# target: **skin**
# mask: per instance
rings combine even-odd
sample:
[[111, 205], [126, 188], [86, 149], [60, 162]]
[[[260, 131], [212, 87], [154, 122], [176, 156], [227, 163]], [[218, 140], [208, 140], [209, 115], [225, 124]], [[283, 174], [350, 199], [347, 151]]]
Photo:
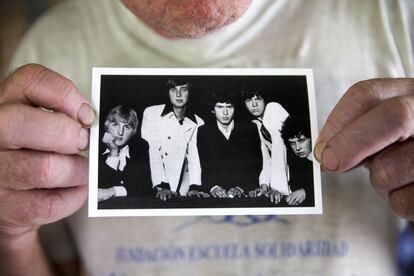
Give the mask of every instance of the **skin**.
[[113, 149], [113, 148], [117, 149], [121, 148], [127, 144], [130, 139], [134, 134], [134, 130], [133, 129], [127, 122], [120, 121], [110, 122], [107, 128], [107, 132], [104, 135], [103, 139], [103, 143], [109, 147], [107, 148]]
[[[301, 134], [299, 134], [299, 135], [292, 138], [289, 138], [288, 141], [292, 150], [297, 157], [304, 159], [304, 158], [308, 158], [311, 152], [311, 139]], [[306, 193], [304, 189], [300, 189], [293, 192], [288, 196], [286, 197], [286, 201], [289, 205], [294, 206], [296, 206], [302, 203], [306, 198]]]
[[[252, 97], [245, 100], [245, 105], [248, 111], [256, 118], [263, 117], [266, 105], [265, 101], [263, 97], [259, 95], [256, 95]], [[271, 190], [268, 185], [263, 183], [259, 186], [261, 187], [249, 192], [249, 196], [252, 197], [256, 197], [265, 196], [270, 198], [271, 202], [277, 204], [281, 201], [282, 195], [281, 193], [276, 190]]]
[[[110, 151], [109, 156], [114, 157], [119, 157], [119, 149], [125, 146], [133, 135], [136, 133], [129, 123], [121, 120], [116, 121], [107, 123], [107, 130], [104, 135], [102, 141]], [[98, 189], [98, 201], [103, 201], [115, 196], [116, 193], [114, 188]]]
[[[173, 107], [174, 113], [179, 120], [184, 119], [185, 115], [186, 108], [189, 100], [190, 95], [189, 84], [184, 84], [182, 85], [178, 85], [174, 87], [169, 90], [169, 98], [171, 103]], [[162, 188], [156, 192], [156, 197], [162, 200], [162, 201], [166, 201], [171, 198], [179, 195], [179, 194], [168, 189]], [[205, 197], [204, 193], [196, 191], [191, 191], [193, 192], [187, 194], [190, 196]]]
[[298, 136], [288, 139], [288, 141], [292, 150], [297, 157], [302, 158], [307, 158], [311, 152], [311, 140], [303, 135]]
[[225, 198], [227, 197], [227, 193], [226, 190], [219, 186], [216, 187], [210, 191], [211, 195], [215, 198]]
[[287, 205], [296, 206], [302, 203], [306, 198], [306, 193], [304, 189], [300, 189], [293, 192], [287, 197], [286, 198], [286, 202], [289, 204]]
[[[234, 114], [234, 108], [233, 104], [229, 103], [223, 103], [217, 102], [214, 107], [214, 110], [211, 112], [216, 115], [215, 116], [218, 123], [220, 124], [226, 129], [233, 120]], [[242, 190], [238, 187], [231, 187], [227, 193], [226, 190], [219, 186], [218, 186], [211, 191], [211, 195], [214, 197], [225, 198], [230, 197], [228, 198], [240, 197], [243, 195]]]
[[414, 143], [412, 139], [414, 132], [414, 78], [404, 78], [402, 79], [373, 79], [359, 82], [352, 86], [342, 97], [328, 117], [320, 133], [314, 152], [315, 157], [326, 171], [338, 173], [345, 172], [364, 163], [370, 173], [370, 178], [374, 189], [388, 201], [392, 209], [400, 216], [409, 220], [414, 220]]
[[189, 100], [189, 85], [187, 84], [183, 84], [185, 85], [180, 85], [170, 89], [169, 92], [169, 96], [171, 104], [172, 102], [173, 108], [182, 108], [186, 106]]
[[233, 104], [227, 103], [217, 103], [214, 107], [213, 114], [215, 114], [216, 119], [222, 126], [226, 128], [233, 120], [234, 114], [234, 108]]
[[[95, 121], [95, 114], [89, 103], [68, 79], [42, 66], [32, 64], [16, 69], [0, 86], [0, 253], [0, 271], [5, 275], [26, 275], [29, 270], [32, 275], [53, 275], [39, 242], [37, 232], [40, 225], [51, 223], [70, 215], [83, 205], [87, 197], [88, 160], [78, 154], [88, 147], [88, 127]], [[39, 106], [55, 111], [50, 112], [39, 109]], [[10, 170], [10, 166], [20, 169]]]
[[265, 109], [265, 100], [260, 96], [252, 96], [254, 97], [245, 100], [245, 104], [248, 111], [255, 117], [262, 117]]
[[129, 9], [142, 21], [155, 31], [163, 36], [171, 38], [200, 38], [233, 22], [243, 15], [251, 3], [251, 0], [122, 0], [125, 6]]

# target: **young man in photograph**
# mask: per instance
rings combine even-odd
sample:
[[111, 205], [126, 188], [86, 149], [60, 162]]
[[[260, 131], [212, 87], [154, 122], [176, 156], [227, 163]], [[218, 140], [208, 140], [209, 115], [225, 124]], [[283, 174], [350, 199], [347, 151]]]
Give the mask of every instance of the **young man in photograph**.
[[198, 146], [202, 171], [202, 186], [203, 190], [210, 193], [213, 197], [226, 198], [240, 197], [246, 195], [258, 186], [259, 175], [261, 166], [260, 140], [254, 125], [249, 122], [245, 123], [236, 122], [234, 119], [235, 111], [234, 99], [227, 93], [222, 93], [218, 94], [211, 94], [211, 98], [210, 102], [211, 110], [215, 117], [214, 121], [199, 128], [198, 137]]
[[286, 161], [286, 149], [280, 135], [280, 131], [284, 121], [289, 114], [278, 102], [266, 102], [260, 91], [260, 84], [255, 86], [251, 85], [246, 85], [241, 92], [241, 97], [248, 111], [254, 118], [252, 121], [256, 124], [260, 137], [261, 143], [261, 148], [263, 159], [263, 167], [260, 176], [260, 186], [250, 193], [251, 196], [256, 197], [264, 195], [269, 196], [271, 201], [275, 203], [279, 203], [282, 197], [288, 195], [290, 191], [288, 184], [288, 173]]
[[168, 95], [168, 103], [149, 107], [144, 110], [142, 127], [141, 131], [142, 137], [149, 143], [149, 155], [152, 183], [158, 198], [165, 201], [173, 196], [198, 195], [205, 195], [205, 193], [198, 192], [201, 181], [201, 172], [199, 158], [196, 143], [198, 127], [204, 124], [203, 120], [192, 111], [189, 104], [190, 98], [191, 83], [182, 80], [174, 79], [169, 79], [166, 84], [166, 91]]
[[104, 147], [104, 151], [100, 158], [99, 168], [98, 195], [98, 201], [102, 201], [114, 197], [121, 197], [135, 195], [135, 196], [144, 195], [152, 195], [152, 188], [150, 184], [148, 161], [148, 150], [141, 138], [130, 140], [136, 134], [139, 123], [137, 115], [134, 109], [118, 106], [110, 110], [106, 117], [104, 125], [105, 131], [102, 140]]
[[287, 148], [287, 161], [289, 168], [289, 185], [292, 192], [285, 199], [288, 205], [295, 206], [301, 205], [302, 206], [313, 206], [314, 204], [313, 172], [312, 153], [312, 147], [310, 127], [308, 123], [303, 123], [304, 120], [299, 120], [300, 117], [289, 116], [285, 121], [281, 133], [283, 140]]

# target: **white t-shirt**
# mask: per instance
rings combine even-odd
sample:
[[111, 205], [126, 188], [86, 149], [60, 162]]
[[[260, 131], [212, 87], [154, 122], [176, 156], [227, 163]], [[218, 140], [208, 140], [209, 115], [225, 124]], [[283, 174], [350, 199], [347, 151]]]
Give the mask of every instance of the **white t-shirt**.
[[[235, 23], [199, 40], [165, 39], [154, 33], [140, 22], [118, 1], [72, 0], [58, 6], [36, 23], [22, 42], [12, 65], [14, 67], [30, 62], [37, 62], [54, 69], [72, 80], [90, 98], [91, 66], [142, 67], [305, 67], [314, 69], [319, 124], [323, 123], [340, 96], [356, 81], [377, 77], [401, 77], [413, 75], [414, 0], [392, 0], [318, 0], [255, 0], [246, 14]], [[371, 188], [367, 172], [362, 168], [342, 175], [322, 174], [324, 215], [269, 217], [164, 217], [142, 218], [87, 218], [86, 207], [68, 219], [70, 231], [87, 271], [92, 275], [344, 275], [394, 275], [397, 220], [387, 205]]]

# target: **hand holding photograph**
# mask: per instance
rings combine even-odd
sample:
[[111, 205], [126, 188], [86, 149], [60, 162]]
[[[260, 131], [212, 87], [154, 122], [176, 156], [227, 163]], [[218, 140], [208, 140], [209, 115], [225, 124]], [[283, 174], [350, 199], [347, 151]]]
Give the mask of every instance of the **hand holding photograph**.
[[313, 160], [312, 150], [317, 134], [316, 109], [312, 71], [308, 69], [193, 69], [93, 68], [92, 102], [99, 115], [99, 123], [91, 128], [89, 184], [89, 216], [143, 216], [200, 215], [321, 214], [322, 210], [320, 171], [318, 163]]

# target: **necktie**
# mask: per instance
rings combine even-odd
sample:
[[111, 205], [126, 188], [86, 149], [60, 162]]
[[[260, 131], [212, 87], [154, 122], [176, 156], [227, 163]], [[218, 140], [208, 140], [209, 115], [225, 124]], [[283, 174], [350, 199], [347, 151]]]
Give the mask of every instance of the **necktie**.
[[271, 133], [270, 135], [270, 133], [264, 125], [262, 120], [260, 120], [261, 124], [260, 131], [263, 137], [267, 142], [272, 143]]

